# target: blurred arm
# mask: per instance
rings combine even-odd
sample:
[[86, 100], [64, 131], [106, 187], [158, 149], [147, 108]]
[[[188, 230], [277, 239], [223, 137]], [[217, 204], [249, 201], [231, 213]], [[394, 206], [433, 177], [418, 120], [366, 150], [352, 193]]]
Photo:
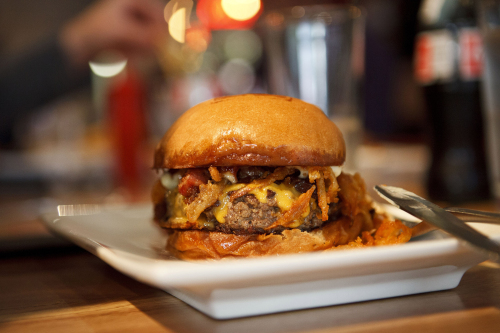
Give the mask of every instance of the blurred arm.
[[0, 143], [11, 140], [12, 125], [30, 111], [49, 102], [54, 99], [89, 82], [89, 73], [88, 62], [102, 50], [111, 49], [121, 52], [129, 58], [153, 53], [158, 41], [166, 31], [166, 24], [163, 18], [163, 4], [158, 0], [104, 0], [95, 3], [75, 18], [67, 23], [59, 33], [13, 60], [0, 71]]

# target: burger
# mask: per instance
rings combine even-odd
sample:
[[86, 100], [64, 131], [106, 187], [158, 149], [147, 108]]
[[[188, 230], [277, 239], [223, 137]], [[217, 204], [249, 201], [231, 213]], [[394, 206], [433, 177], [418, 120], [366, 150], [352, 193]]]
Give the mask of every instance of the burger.
[[159, 226], [169, 231], [167, 249], [178, 258], [190, 260], [201, 259], [219, 259], [229, 257], [253, 257], [375, 245], [402, 243], [410, 238], [410, 231], [398, 221], [393, 221], [377, 210], [367, 194], [364, 182], [358, 174], [353, 175], [343, 172], [342, 166], [346, 155], [344, 139], [339, 129], [319, 108], [298, 99], [283, 96], [259, 94], [248, 94], [212, 99], [197, 105], [185, 112], [166, 133], [155, 150], [154, 167], [161, 174], [153, 188], [154, 219]]

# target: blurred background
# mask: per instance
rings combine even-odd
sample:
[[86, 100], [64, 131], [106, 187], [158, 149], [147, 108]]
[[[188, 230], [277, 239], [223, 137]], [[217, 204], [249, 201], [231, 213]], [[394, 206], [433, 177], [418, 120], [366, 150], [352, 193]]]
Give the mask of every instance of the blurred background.
[[[434, 26], [422, 21], [423, 0], [370, 0], [348, 1], [290, 0], [171, 0], [107, 0], [101, 1], [79, 0], [70, 1], [56, 0], [0, 0], [0, 225], [0, 236], [5, 240], [21, 236], [29, 240], [30, 233], [41, 232], [41, 228], [18, 221], [35, 221], [39, 214], [57, 204], [86, 203], [125, 203], [149, 201], [149, 187], [156, 176], [151, 169], [154, 147], [171, 124], [188, 108], [213, 97], [247, 93], [276, 93], [273, 83], [276, 79], [275, 51], [280, 41], [270, 38], [270, 29], [282, 26], [286, 10], [297, 20], [308, 14], [303, 6], [357, 6], [356, 15], [363, 19], [361, 38], [356, 45], [356, 111], [360, 121], [360, 136], [349, 156], [352, 170], [360, 172], [370, 188], [379, 183], [403, 186], [422, 195], [429, 195], [427, 180], [433, 160], [434, 142], [436, 137], [426, 98], [430, 83], [416, 79], [414, 73], [416, 35]], [[488, 189], [477, 196], [435, 196], [438, 200], [464, 202], [490, 199]], [[440, 11], [450, 3], [474, 7], [471, 1], [435, 1], [435, 6], [427, 5], [427, 12]], [[443, 27], [450, 24], [456, 15], [457, 5], [448, 8], [449, 16], [441, 15]]]

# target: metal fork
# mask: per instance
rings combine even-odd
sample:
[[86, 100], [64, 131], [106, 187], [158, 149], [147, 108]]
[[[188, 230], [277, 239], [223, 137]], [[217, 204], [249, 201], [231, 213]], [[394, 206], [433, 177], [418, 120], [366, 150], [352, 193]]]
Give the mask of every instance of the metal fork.
[[[466, 222], [476, 222], [481, 223], [500, 224], [500, 213], [488, 212], [470, 209], [454, 207], [449, 207], [444, 209], [453, 214], [459, 218]], [[412, 233], [412, 238], [423, 235], [429, 232], [438, 229], [430, 224], [424, 221], [418, 223], [414, 222], [404, 223], [411, 227]]]

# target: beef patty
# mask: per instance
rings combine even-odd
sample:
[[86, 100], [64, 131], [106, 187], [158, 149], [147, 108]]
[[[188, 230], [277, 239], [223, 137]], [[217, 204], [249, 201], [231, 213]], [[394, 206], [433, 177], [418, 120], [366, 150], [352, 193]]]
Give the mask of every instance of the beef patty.
[[[225, 218], [225, 223], [219, 223], [215, 218], [210, 208], [205, 211], [208, 221], [213, 223], [214, 229], [225, 233], [244, 234], [252, 234], [279, 233], [287, 228], [280, 226], [267, 230], [265, 229], [275, 222], [278, 218], [280, 210], [274, 197], [268, 197], [267, 203], [262, 203], [252, 194], [248, 194], [239, 198], [228, 204], [228, 212]], [[301, 225], [296, 228], [302, 231], [307, 231], [319, 227], [326, 222], [321, 220], [321, 211], [318, 206], [314, 209], [311, 208], [310, 212]], [[329, 215], [331, 220], [335, 220], [340, 214], [340, 209], [338, 204], [330, 203]]]

